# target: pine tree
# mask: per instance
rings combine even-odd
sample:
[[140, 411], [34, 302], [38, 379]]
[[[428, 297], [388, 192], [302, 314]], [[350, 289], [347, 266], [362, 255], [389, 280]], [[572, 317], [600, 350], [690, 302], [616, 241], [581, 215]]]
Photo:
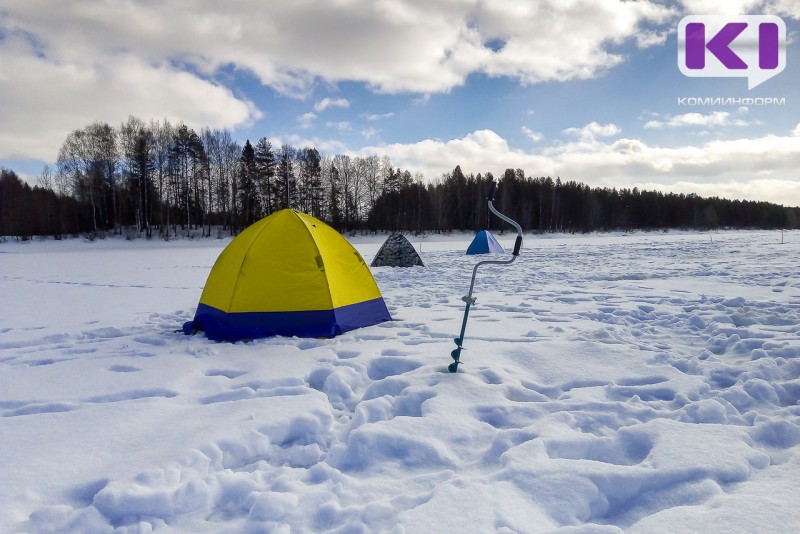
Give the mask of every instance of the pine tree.
[[266, 138], [262, 137], [258, 142], [255, 148], [255, 169], [258, 195], [260, 200], [260, 209], [259, 218], [270, 214], [276, 211], [276, 200], [274, 197], [274, 186], [273, 182], [275, 178], [276, 170], [278, 164], [276, 155], [271, 144]]
[[248, 226], [255, 222], [258, 211], [258, 200], [257, 177], [255, 151], [248, 139], [243, 147], [239, 163], [238, 196], [239, 213], [243, 226]]

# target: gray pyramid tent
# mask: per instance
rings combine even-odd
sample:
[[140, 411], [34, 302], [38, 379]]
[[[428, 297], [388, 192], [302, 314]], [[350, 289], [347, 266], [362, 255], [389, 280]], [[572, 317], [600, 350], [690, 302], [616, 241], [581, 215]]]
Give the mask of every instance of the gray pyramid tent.
[[372, 267], [386, 266], [401, 267], [424, 266], [423, 262], [411, 243], [401, 234], [391, 234], [382, 245], [371, 264]]

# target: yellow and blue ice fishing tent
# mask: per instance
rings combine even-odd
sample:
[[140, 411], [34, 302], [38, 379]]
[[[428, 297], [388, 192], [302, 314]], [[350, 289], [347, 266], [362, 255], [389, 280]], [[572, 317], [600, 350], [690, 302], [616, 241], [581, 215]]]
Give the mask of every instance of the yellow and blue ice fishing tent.
[[231, 341], [279, 335], [329, 338], [353, 329], [373, 325], [391, 319], [378, 287], [368, 267], [361, 256], [345, 238], [328, 225], [304, 213], [289, 209], [284, 209], [258, 221], [241, 232], [222, 252], [212, 268], [201, 296], [194, 320], [183, 325], [186, 333], [203, 330], [209, 339]]

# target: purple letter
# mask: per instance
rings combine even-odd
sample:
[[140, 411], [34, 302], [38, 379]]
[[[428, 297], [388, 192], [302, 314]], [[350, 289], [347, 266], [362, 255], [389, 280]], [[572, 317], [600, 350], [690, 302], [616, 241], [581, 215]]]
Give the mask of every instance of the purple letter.
[[748, 69], [747, 64], [728, 47], [732, 41], [747, 27], [747, 23], [728, 23], [708, 42], [707, 47], [710, 52], [728, 69]]
[[688, 23], [685, 28], [685, 53], [686, 67], [690, 69], [703, 69], [705, 66], [705, 25], [702, 23]]
[[759, 26], [759, 67], [762, 69], [774, 69], [778, 67], [779, 61], [779, 29], [777, 24], [773, 23], [761, 23]]

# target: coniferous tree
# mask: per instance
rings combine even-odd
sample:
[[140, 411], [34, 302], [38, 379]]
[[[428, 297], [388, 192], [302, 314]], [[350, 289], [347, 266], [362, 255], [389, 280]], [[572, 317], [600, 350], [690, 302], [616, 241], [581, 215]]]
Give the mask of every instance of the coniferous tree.
[[306, 148], [298, 152], [299, 164], [298, 199], [298, 206], [300, 210], [310, 214], [315, 217], [322, 217], [323, 193], [321, 175], [322, 171], [321, 164], [321, 157], [318, 151], [313, 148]]
[[273, 183], [275, 178], [277, 165], [277, 157], [270, 142], [266, 138], [262, 137], [258, 142], [255, 148], [255, 168], [258, 198], [260, 199], [259, 206], [261, 210], [258, 215], [259, 218], [270, 214], [276, 211], [276, 200], [274, 197], [275, 188]]
[[278, 157], [277, 179], [275, 185], [274, 192], [278, 209], [290, 208], [294, 206], [294, 196], [296, 188], [296, 180], [294, 175], [295, 169], [294, 163], [296, 155], [296, 148], [284, 143], [281, 147]]
[[328, 220], [335, 229], [340, 230], [342, 227], [342, 222], [343, 218], [341, 210], [342, 203], [341, 196], [339, 172], [335, 162], [331, 159], [327, 159], [324, 166], [328, 171], [324, 173], [327, 176], [326, 193], [328, 204]]
[[258, 189], [256, 165], [255, 151], [248, 139], [243, 148], [239, 162], [238, 199], [242, 224], [244, 228], [255, 222], [259, 210], [258, 203]]

